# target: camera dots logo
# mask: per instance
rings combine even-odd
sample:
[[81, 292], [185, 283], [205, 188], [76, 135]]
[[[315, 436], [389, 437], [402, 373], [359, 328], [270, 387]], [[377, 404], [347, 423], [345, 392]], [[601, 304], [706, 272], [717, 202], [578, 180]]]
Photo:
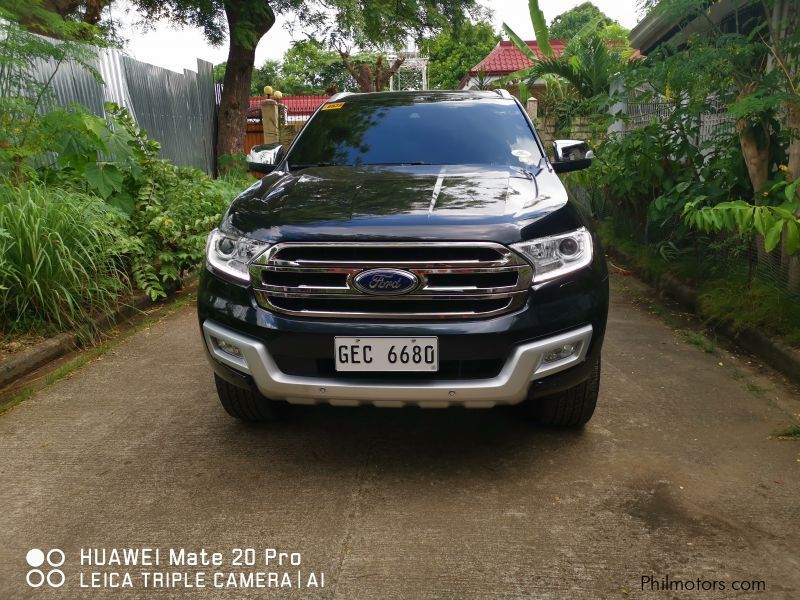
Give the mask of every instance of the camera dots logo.
[[[59, 549], [51, 549], [46, 554], [38, 548], [33, 548], [26, 555], [26, 560], [31, 569], [27, 572], [26, 579], [29, 586], [36, 588], [40, 587], [46, 582], [50, 587], [57, 588], [61, 587], [65, 582], [65, 575], [63, 571], [57, 568], [64, 564], [65, 560], [65, 555], [63, 551]], [[45, 565], [45, 569], [39, 568]]]

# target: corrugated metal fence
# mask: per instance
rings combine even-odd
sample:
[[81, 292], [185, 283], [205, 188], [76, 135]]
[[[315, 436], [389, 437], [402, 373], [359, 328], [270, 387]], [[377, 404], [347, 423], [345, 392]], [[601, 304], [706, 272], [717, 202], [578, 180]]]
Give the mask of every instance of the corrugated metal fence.
[[57, 105], [82, 104], [96, 114], [104, 116], [104, 102], [114, 102], [128, 109], [139, 125], [147, 132], [148, 136], [161, 144], [161, 156], [177, 165], [194, 167], [213, 175], [215, 169], [214, 144], [216, 125], [216, 102], [211, 63], [199, 60], [197, 72], [184, 70], [183, 74], [135, 60], [115, 49], [99, 49], [94, 63], [103, 81], [98, 81], [94, 75], [78, 64], [38, 60], [33, 64], [37, 79], [44, 83], [52, 77], [51, 86]]

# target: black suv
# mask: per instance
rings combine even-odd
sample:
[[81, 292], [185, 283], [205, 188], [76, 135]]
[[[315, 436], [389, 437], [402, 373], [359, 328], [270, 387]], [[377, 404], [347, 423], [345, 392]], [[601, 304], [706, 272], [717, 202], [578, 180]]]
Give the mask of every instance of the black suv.
[[246, 420], [270, 419], [282, 403], [310, 404], [486, 408], [519, 403], [543, 424], [580, 427], [592, 417], [598, 395], [601, 350], [608, 311], [608, 280], [604, 257], [590, 221], [568, 196], [556, 173], [587, 167], [593, 156], [582, 141], [555, 142], [555, 160], [549, 161], [535, 128], [518, 101], [505, 91], [427, 92], [339, 94], [321, 106], [285, 153], [280, 145], [256, 147], [248, 158], [252, 168], [268, 174], [236, 198], [208, 240], [206, 270], [202, 273], [198, 302], [199, 320], [223, 407], [232, 416]]

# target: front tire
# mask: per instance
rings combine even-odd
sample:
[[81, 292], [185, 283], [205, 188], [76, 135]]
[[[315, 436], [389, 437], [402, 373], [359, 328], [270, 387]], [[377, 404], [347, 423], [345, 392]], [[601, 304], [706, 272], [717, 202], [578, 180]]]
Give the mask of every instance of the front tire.
[[538, 423], [549, 427], [572, 428], [579, 428], [586, 424], [592, 417], [596, 406], [599, 390], [601, 365], [599, 357], [593, 366], [589, 378], [576, 386], [555, 394], [541, 398], [528, 400], [533, 416]]
[[214, 378], [219, 399], [225, 411], [231, 416], [237, 419], [248, 422], [260, 422], [272, 420], [278, 417], [276, 403], [256, 392], [238, 387], [232, 384], [215, 374]]

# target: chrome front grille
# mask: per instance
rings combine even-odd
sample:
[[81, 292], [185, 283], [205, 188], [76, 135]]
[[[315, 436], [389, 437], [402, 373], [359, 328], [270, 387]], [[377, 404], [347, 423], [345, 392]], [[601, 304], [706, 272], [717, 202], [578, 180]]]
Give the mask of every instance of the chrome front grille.
[[[531, 266], [521, 257], [501, 244], [482, 242], [307, 243], [293, 242], [274, 245], [251, 264], [250, 273], [257, 301], [263, 307], [276, 312], [297, 316], [363, 319], [471, 319], [492, 317], [518, 309], [525, 303], [533, 274]], [[403, 295], [385, 296], [371, 295], [360, 291], [353, 285], [353, 278], [363, 271], [377, 268], [395, 268], [413, 272], [420, 282], [412, 292]]]

